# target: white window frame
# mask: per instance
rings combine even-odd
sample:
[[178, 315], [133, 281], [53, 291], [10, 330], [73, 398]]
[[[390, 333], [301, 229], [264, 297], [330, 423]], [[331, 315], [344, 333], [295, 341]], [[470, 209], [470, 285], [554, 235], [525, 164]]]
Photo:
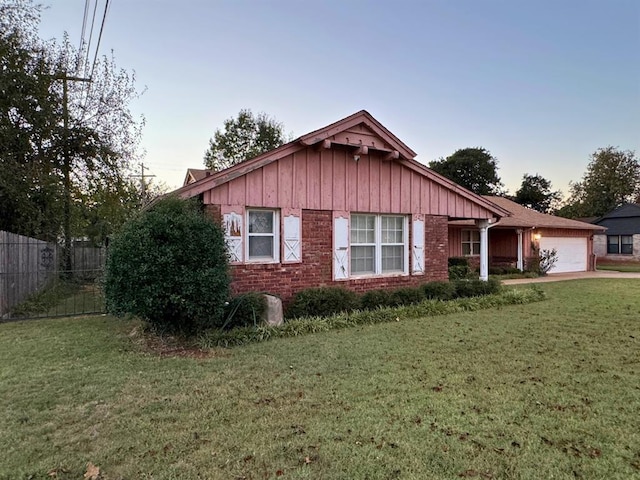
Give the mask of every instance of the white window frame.
[[[351, 273], [351, 278], [369, 277], [376, 276], [387, 276], [408, 275], [409, 271], [409, 241], [408, 228], [409, 224], [407, 215], [401, 215], [361, 213], [352, 213], [350, 221], [352, 225], [354, 216], [367, 216], [374, 217], [374, 243], [354, 243], [351, 239], [351, 227], [350, 230], [350, 241], [349, 262]], [[374, 247], [374, 272], [353, 272], [351, 260], [352, 261], [353, 247], [363, 246]], [[393, 218], [402, 218], [402, 243], [382, 243], [382, 217]], [[382, 271], [382, 254], [383, 246], [401, 246], [403, 249], [403, 266], [402, 270]]]
[[[279, 210], [258, 208], [247, 208], [245, 215], [245, 231], [246, 235], [245, 250], [245, 263], [278, 263], [280, 259], [280, 217]], [[250, 233], [250, 217], [252, 212], [270, 212], [273, 216], [273, 233]], [[249, 255], [250, 249], [249, 247], [252, 237], [273, 237], [273, 249], [272, 256], [252, 257]]]
[[[480, 255], [480, 243], [481, 245], [480, 236], [480, 231], [471, 229], [463, 229], [461, 232], [461, 250], [463, 256], [471, 257]], [[469, 253], [464, 254], [464, 245], [469, 245]], [[467, 231], [469, 234], [469, 240], [465, 240], [465, 234]], [[476, 243], [478, 253], [474, 253], [474, 248], [473, 248]], [[477, 241], [475, 238], [477, 235]]]

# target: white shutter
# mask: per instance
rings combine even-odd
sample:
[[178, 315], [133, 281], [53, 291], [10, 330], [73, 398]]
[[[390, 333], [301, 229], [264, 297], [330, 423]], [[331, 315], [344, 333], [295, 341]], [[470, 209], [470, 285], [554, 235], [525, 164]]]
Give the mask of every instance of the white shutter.
[[243, 219], [242, 215], [232, 212], [223, 214], [223, 220], [225, 235], [225, 239], [229, 255], [229, 259], [231, 263], [239, 263], [243, 262]]
[[424, 274], [425, 266], [424, 244], [425, 228], [424, 220], [414, 219], [413, 221], [412, 244], [412, 274], [417, 275]]
[[300, 217], [295, 215], [289, 215], [284, 217], [283, 247], [284, 253], [283, 263], [290, 263], [301, 262], [301, 227]]
[[336, 217], [334, 220], [334, 265], [333, 272], [334, 280], [344, 280], [349, 278], [349, 222], [348, 218], [340, 217]]

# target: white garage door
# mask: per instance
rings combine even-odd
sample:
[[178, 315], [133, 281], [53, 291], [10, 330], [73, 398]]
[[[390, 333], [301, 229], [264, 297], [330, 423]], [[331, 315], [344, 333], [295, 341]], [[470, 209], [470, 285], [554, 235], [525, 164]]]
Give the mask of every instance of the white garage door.
[[587, 271], [587, 239], [583, 237], [582, 238], [570, 237], [542, 237], [540, 240], [540, 250], [547, 250], [556, 249], [558, 258], [557, 262], [549, 272], [552, 273]]

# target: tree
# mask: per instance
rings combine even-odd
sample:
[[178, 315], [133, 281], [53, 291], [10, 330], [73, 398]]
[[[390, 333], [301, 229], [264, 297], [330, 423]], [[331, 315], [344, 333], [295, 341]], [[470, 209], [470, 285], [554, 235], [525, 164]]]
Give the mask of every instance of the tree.
[[562, 195], [560, 191], [551, 191], [551, 182], [538, 174], [534, 175], [524, 174], [520, 189], [515, 193], [514, 201], [522, 205], [543, 213], [548, 213], [552, 211], [554, 206], [561, 200]]
[[105, 295], [108, 312], [118, 315], [131, 314], [139, 316], [161, 330], [179, 331], [192, 334], [206, 328], [221, 326], [223, 322], [224, 304], [228, 300], [230, 279], [228, 273], [228, 260], [224, 234], [220, 225], [202, 213], [200, 206], [191, 200], [185, 201], [172, 196], [161, 200], [129, 221], [111, 242], [105, 270]]
[[497, 173], [497, 160], [492, 156], [488, 150], [480, 147], [476, 148], [466, 148], [458, 150], [445, 159], [441, 159], [430, 162], [429, 167], [438, 173], [479, 195], [497, 195], [501, 194], [503, 185]]
[[61, 172], [50, 160], [51, 156], [57, 156], [55, 140], [58, 134], [58, 124], [55, 113], [60, 101], [51, 88], [53, 82], [49, 59], [40, 47], [34, 28], [40, 13], [35, 7], [16, 2], [1, 2], [0, 8], [0, 229], [35, 236], [48, 232], [55, 232], [46, 239], [56, 239], [57, 229], [62, 221], [62, 203], [63, 189]]
[[625, 203], [632, 202], [640, 195], [640, 164], [633, 151], [623, 151], [611, 146], [596, 150], [590, 157], [590, 161], [581, 181], [570, 184], [570, 199], [556, 214], [573, 218], [580, 217], [601, 216]]
[[[129, 103], [138, 96], [134, 86], [135, 77], [117, 68], [113, 59], [105, 57], [89, 63], [86, 50], [78, 51], [72, 47], [66, 35], [61, 43], [41, 41], [37, 35], [41, 7], [28, 0], [0, 0], [0, 69], [0, 162], [0, 228], [31, 236], [54, 240], [63, 235], [67, 248], [72, 236], [84, 236], [82, 216], [108, 193], [113, 196], [128, 190], [130, 168], [139, 160], [139, 142], [143, 119], [134, 119], [129, 110]], [[121, 208], [127, 208], [131, 202], [120, 202]], [[76, 81], [89, 76], [91, 81]]]
[[250, 109], [242, 109], [236, 118], [230, 118], [224, 121], [224, 132], [219, 129], [214, 132], [214, 137], [209, 140], [209, 146], [204, 156], [204, 163], [206, 167], [215, 171], [221, 170], [257, 156], [280, 146], [290, 140], [284, 132], [284, 125], [263, 112], [254, 115]]

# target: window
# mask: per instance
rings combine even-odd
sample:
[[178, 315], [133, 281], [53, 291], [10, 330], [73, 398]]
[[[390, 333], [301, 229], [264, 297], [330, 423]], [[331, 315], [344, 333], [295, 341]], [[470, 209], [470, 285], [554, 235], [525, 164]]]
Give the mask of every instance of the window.
[[247, 261], [277, 262], [279, 259], [278, 216], [276, 211], [266, 210], [247, 210]]
[[351, 218], [351, 275], [365, 275], [399, 273], [407, 273], [407, 246], [408, 242], [407, 235], [406, 218], [402, 216], [389, 216], [354, 214]]
[[607, 235], [607, 254], [633, 254], [633, 239], [631, 235]]
[[462, 253], [464, 256], [479, 255], [480, 253], [480, 232], [477, 230], [462, 230]]

